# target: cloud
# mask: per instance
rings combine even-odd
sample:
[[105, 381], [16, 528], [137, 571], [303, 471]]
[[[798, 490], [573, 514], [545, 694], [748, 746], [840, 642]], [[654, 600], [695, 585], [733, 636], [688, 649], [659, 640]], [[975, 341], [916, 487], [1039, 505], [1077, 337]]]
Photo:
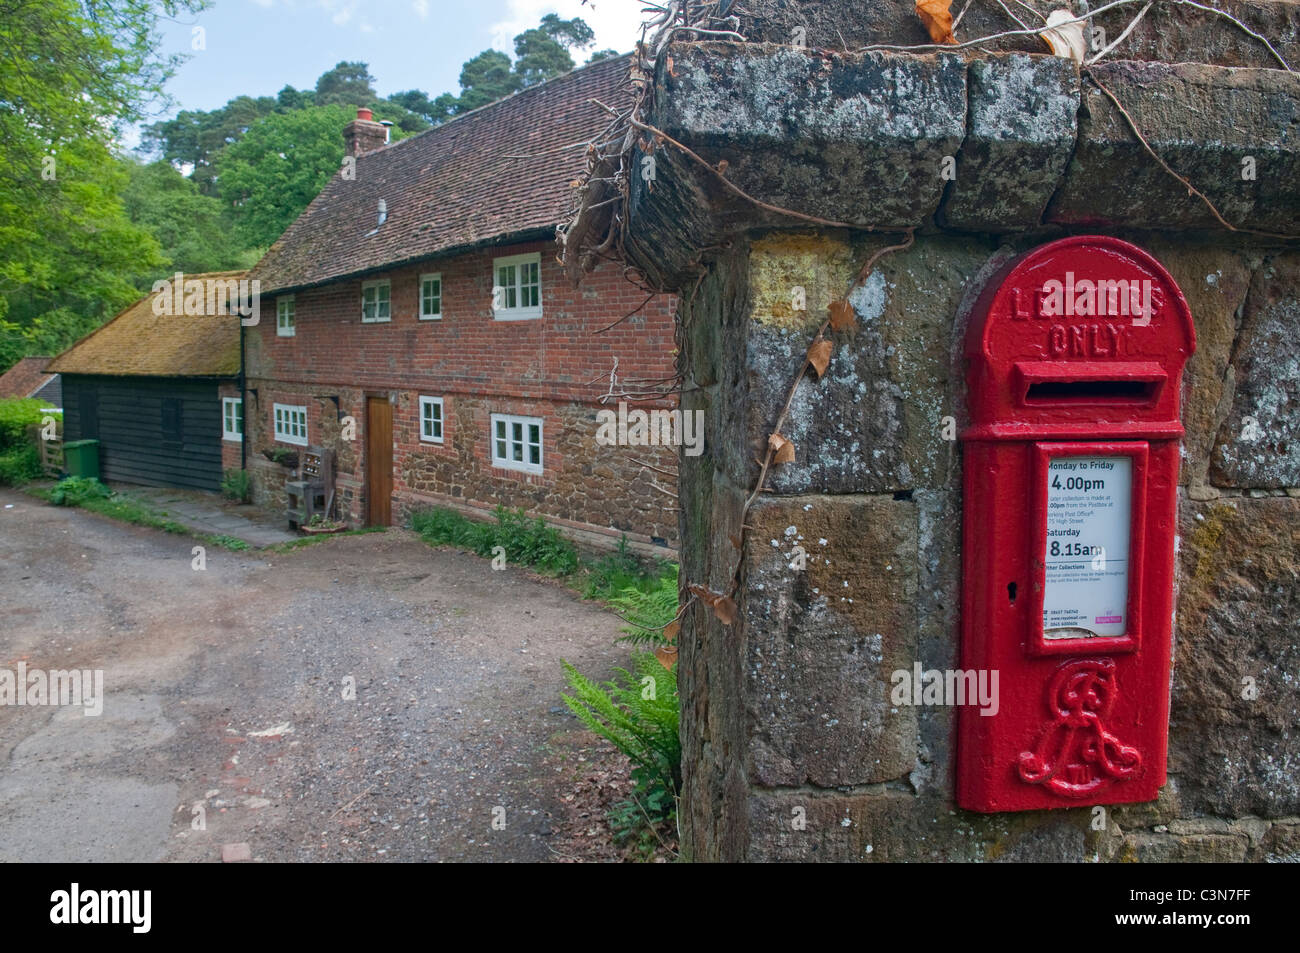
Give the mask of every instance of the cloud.
[[429, 10], [428, 0], [413, 0], [412, 7], [417, 16], [422, 20], [427, 19]]
[[[494, 48], [513, 53], [513, 36], [536, 26], [546, 13], [558, 13], [564, 20], [580, 16], [595, 32], [595, 43], [586, 53], [598, 49], [612, 48], [622, 52], [630, 52], [640, 36], [640, 25], [644, 18], [642, 0], [594, 0], [585, 4], [578, 0], [507, 0], [507, 15], [491, 26], [491, 43]], [[580, 50], [574, 58], [578, 63], [586, 58]]]

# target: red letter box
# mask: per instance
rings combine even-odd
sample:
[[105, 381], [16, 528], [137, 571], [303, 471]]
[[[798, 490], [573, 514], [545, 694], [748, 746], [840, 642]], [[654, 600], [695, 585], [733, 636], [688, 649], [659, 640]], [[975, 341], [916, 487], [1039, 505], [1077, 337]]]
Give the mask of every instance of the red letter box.
[[998, 671], [998, 705], [962, 708], [959, 717], [957, 802], [966, 809], [993, 812], [1153, 800], [1165, 780], [1170, 670], [1182, 368], [1196, 345], [1188, 307], [1172, 278], [1152, 256], [1119, 239], [1090, 235], [1051, 242], [1013, 261], [992, 280], [979, 300], [965, 341], [971, 424], [962, 435], [964, 476], [962, 668]]

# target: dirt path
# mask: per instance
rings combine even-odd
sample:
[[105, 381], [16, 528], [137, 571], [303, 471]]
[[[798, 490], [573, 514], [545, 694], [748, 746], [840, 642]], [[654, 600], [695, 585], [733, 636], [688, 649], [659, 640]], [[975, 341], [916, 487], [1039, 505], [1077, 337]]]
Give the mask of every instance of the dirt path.
[[247, 842], [258, 860], [544, 860], [575, 857], [565, 826], [573, 793], [593, 759], [609, 759], [561, 705], [561, 657], [600, 677], [627, 660], [613, 616], [562, 588], [511, 568], [496, 573], [479, 557], [430, 549], [407, 531], [339, 538], [283, 554], [206, 551], [206, 569], [193, 570], [192, 540], [118, 524], [85, 512], [49, 507], [15, 492], [0, 493], [0, 669], [103, 669], [105, 703], [97, 718], [70, 707], [0, 706], [0, 861], [216, 860], [223, 844]]

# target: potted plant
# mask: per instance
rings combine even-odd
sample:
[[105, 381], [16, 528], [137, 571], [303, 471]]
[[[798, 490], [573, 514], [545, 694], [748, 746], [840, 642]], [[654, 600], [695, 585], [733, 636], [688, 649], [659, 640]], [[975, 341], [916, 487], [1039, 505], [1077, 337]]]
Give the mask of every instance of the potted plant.
[[290, 469], [296, 468], [299, 461], [298, 454], [295, 452], [283, 447], [269, 447], [262, 450], [263, 455], [272, 462]]
[[307, 522], [298, 527], [302, 532], [312, 535], [317, 535], [338, 533], [347, 529], [347, 524], [324, 516], [318, 513], [313, 515]]

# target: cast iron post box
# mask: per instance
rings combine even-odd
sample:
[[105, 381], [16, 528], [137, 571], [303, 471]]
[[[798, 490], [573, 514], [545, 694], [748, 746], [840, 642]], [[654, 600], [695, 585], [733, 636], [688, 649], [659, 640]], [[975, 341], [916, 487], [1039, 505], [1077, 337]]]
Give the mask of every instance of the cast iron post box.
[[1102, 235], [1053, 241], [1014, 260], [989, 282], [974, 310], [965, 345], [970, 421], [963, 434], [963, 669], [999, 671], [1000, 700], [991, 717], [968, 705], [959, 714], [957, 802], [966, 809], [993, 812], [1153, 800], [1165, 781], [1171, 649], [1182, 370], [1196, 343], [1188, 306], [1174, 281], [1153, 257], [1129, 243]]

